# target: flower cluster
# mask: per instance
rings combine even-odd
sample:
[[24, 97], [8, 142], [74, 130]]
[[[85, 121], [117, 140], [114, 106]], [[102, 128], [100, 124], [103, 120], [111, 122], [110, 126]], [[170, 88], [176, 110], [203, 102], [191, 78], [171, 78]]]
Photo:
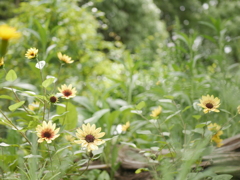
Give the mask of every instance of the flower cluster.
[[212, 131], [214, 134], [211, 139], [217, 144], [217, 147], [221, 147], [223, 145], [222, 143], [222, 139], [220, 137], [221, 134], [222, 136], [223, 132], [221, 129], [221, 125], [220, 127], [219, 125], [215, 123], [213, 125], [212, 123], [208, 125], [208, 130]]
[[[65, 138], [70, 141], [78, 144], [82, 144], [80, 145], [85, 148], [89, 151], [97, 150], [99, 145], [100, 145], [106, 142], [100, 138], [104, 136], [106, 134], [103, 132], [101, 132], [101, 128], [96, 128], [95, 124], [91, 125], [89, 123], [86, 125], [82, 124], [82, 129], [78, 128], [77, 131], [76, 135], [79, 140], [76, 140], [74, 141], [74, 137], [73, 137], [70, 135], [66, 135]], [[60, 135], [61, 134], [58, 134], [60, 128], [54, 129], [56, 128], [56, 124], [49, 121], [48, 123], [44, 121], [42, 125], [38, 125], [36, 129], [37, 133], [38, 138], [39, 136], [38, 142], [41, 143], [45, 140], [48, 143], [50, 143]]]

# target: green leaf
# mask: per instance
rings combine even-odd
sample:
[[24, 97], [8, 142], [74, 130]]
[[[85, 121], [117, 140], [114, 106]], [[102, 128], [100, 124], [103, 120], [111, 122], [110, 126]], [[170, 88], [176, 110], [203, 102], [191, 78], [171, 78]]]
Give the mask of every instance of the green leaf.
[[218, 175], [213, 178], [213, 180], [228, 180], [232, 179], [233, 176], [228, 174], [221, 174], [223, 175]]
[[104, 171], [99, 175], [97, 180], [111, 180], [110, 176], [109, 175], [106, 171]]
[[149, 171], [149, 169], [147, 168], [140, 168], [136, 170], [135, 173], [136, 174], [138, 174], [144, 171]]
[[136, 105], [136, 109], [140, 110], [146, 106], [145, 102], [143, 101], [140, 102], [140, 103]]
[[206, 126], [206, 124], [205, 124], [201, 123], [203, 124], [198, 124], [194, 127], [197, 128], [202, 128]]
[[196, 119], [197, 120], [201, 118], [201, 115], [193, 115], [192, 117]]
[[186, 107], [181, 111], [184, 112], [190, 108], [192, 106], [188, 106]]
[[20, 107], [25, 103], [25, 101], [21, 101], [19, 102], [14, 104], [10, 106], [9, 105], [9, 110], [13, 112], [14, 111]]
[[65, 108], [61, 106], [57, 106], [57, 114], [63, 114], [65, 112], [69, 112], [67, 113], [66, 114], [66, 115], [60, 118], [59, 119], [60, 123], [64, 126], [65, 126], [65, 129], [68, 130], [76, 128], [77, 122], [77, 118], [78, 120], [77, 115], [78, 117], [77, 111], [75, 106], [69, 102], [64, 102], [66, 103], [62, 103], [66, 105], [66, 108]]
[[181, 112], [181, 110], [176, 111], [174, 114], [169, 115], [164, 122], [168, 121], [168, 120]]
[[15, 100], [13, 98], [7, 95], [0, 95], [0, 99], [4, 99]]
[[13, 81], [17, 79], [17, 76], [14, 70], [10, 70], [7, 74], [6, 76], [6, 80], [9, 81]]
[[84, 123], [91, 123], [89, 122], [94, 123], [96, 123], [102, 116], [110, 111], [110, 109], [104, 109], [100, 110], [94, 113], [92, 117], [88, 119], [84, 120]]
[[42, 86], [46, 88], [54, 82], [55, 78], [49, 78], [45, 80], [42, 84]]

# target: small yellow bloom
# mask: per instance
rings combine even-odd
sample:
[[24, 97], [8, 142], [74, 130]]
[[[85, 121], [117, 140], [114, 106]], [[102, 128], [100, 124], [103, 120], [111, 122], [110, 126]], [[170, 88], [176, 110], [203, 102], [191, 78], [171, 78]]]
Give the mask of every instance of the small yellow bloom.
[[63, 56], [61, 52], [57, 52], [59, 53], [57, 54], [59, 59], [64, 62], [68, 64], [70, 64], [74, 62], [75, 61], [70, 59], [72, 58], [68, 56], [64, 54], [63, 53]]
[[208, 96], [202, 96], [202, 99], [200, 99], [200, 104], [197, 105], [200, 106], [205, 109], [202, 111], [205, 113], [207, 113], [212, 111], [215, 112], [219, 112], [219, 110], [217, 109], [220, 105], [220, 99], [216, 97], [215, 99], [213, 95], [209, 96], [211, 95], [206, 95]]
[[5, 24], [1, 25], [0, 26], [0, 38], [4, 40], [8, 40], [12, 38], [18, 38], [22, 35], [20, 33], [16, 31], [16, 29]]
[[80, 144], [84, 147], [89, 151], [97, 150], [99, 145], [100, 145], [106, 142], [105, 141], [100, 139], [98, 139], [102, 137], [106, 134], [103, 132], [100, 133], [101, 129], [102, 128], [96, 128], [95, 124], [92, 125], [92, 127], [89, 123], [86, 125], [82, 124], [82, 129], [77, 129], [77, 131], [76, 136], [81, 140], [75, 140], [75, 143]]
[[159, 116], [160, 115], [162, 111], [162, 107], [160, 105], [158, 108], [154, 109], [150, 115], [150, 116], [155, 117]]
[[62, 88], [58, 88], [58, 89], [62, 95], [62, 99], [63, 98], [67, 99], [75, 97], [77, 92], [75, 88], [74, 87], [73, 89], [71, 84], [68, 86], [65, 84], [60, 87]]
[[37, 133], [38, 138], [39, 136], [38, 142], [41, 143], [42, 143], [45, 139], [47, 143], [50, 143], [60, 135], [56, 133], [60, 132], [59, 131], [59, 128], [55, 129], [56, 127], [56, 123], [52, 124], [52, 123], [50, 120], [47, 124], [46, 121], [44, 121], [41, 127], [39, 124], [36, 129]]
[[224, 134], [223, 133], [222, 129], [221, 131], [221, 126], [219, 126], [219, 125], [215, 123], [213, 125], [212, 123], [208, 125], [208, 130], [212, 131], [214, 134], [211, 139], [217, 144], [217, 147], [221, 147], [223, 145], [222, 143], [222, 139], [220, 139], [220, 135]]
[[33, 102], [33, 103], [28, 105], [28, 108], [33, 111], [36, 110], [38, 110], [40, 106], [40, 102]]
[[66, 140], [71, 142], [72, 144], [74, 142], [75, 138], [71, 135], [67, 134], [69, 135], [66, 135], [64, 136]]
[[130, 122], [128, 122], [130, 121], [126, 122], [126, 124], [122, 125], [122, 131], [127, 131], [127, 130], [130, 126]]
[[240, 113], [240, 104], [237, 108], [238, 112], [239, 115]]
[[2, 58], [4, 57], [0, 58], [0, 68], [3, 67], [4, 63], [4, 58]]
[[29, 48], [31, 49], [28, 49], [25, 55], [25, 57], [29, 58], [27, 59], [32, 59], [36, 57], [38, 53], [38, 49], [34, 48]]

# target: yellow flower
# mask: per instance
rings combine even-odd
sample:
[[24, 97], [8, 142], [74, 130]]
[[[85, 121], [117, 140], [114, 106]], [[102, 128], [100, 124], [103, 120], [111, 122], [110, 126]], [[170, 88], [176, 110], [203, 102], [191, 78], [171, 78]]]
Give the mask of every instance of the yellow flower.
[[36, 57], [38, 53], [38, 49], [34, 48], [29, 48], [31, 49], [28, 49], [25, 55], [25, 57], [29, 58], [27, 59], [32, 59]]
[[4, 63], [4, 58], [2, 58], [4, 57], [0, 58], [0, 68], [3, 67]]
[[237, 108], [238, 112], [239, 115], [240, 113], [240, 104]]
[[130, 122], [128, 121], [126, 124], [122, 125], [122, 131], [127, 131], [127, 130], [130, 126]]
[[80, 144], [84, 147], [89, 151], [97, 150], [98, 149], [98, 145], [105, 143], [105, 141], [100, 139], [98, 139], [102, 137], [106, 134], [103, 132], [100, 133], [101, 129], [102, 128], [96, 128], [95, 124], [92, 125], [92, 127], [89, 123], [86, 125], [82, 124], [82, 129], [77, 129], [77, 131], [76, 136], [81, 140], [75, 140], [75, 143]]
[[5, 24], [1, 25], [0, 26], [0, 38], [4, 40], [8, 40], [12, 38], [18, 38], [22, 35], [20, 33], [16, 31], [16, 29]]
[[67, 99], [75, 97], [77, 92], [75, 88], [74, 87], [73, 89], [71, 84], [68, 86], [64, 84], [65, 85], [61, 85], [61, 88], [58, 88], [58, 89], [62, 95], [62, 99], [63, 98]]
[[68, 56], [64, 54], [63, 53], [63, 56], [61, 52], [57, 52], [59, 53], [57, 54], [59, 59], [64, 62], [68, 64], [69, 64], [74, 62], [75, 61], [70, 59], [72, 58]]
[[33, 103], [28, 105], [28, 108], [33, 111], [39, 109], [40, 105], [40, 102], [33, 102]]
[[50, 121], [47, 123], [44, 121], [41, 127], [39, 124], [36, 129], [37, 133], [38, 138], [39, 136], [38, 142], [41, 143], [42, 143], [45, 139], [47, 143], [51, 143], [52, 141], [53, 140], [59, 136], [59, 134], [56, 134], [59, 132], [59, 128], [55, 129], [56, 125], [55, 122], [53, 125], [51, 121]]
[[155, 117], [156, 117], [161, 114], [162, 110], [162, 108], [160, 105], [158, 108], [154, 109], [150, 115], [150, 116]]
[[220, 105], [220, 99], [216, 97], [215, 99], [213, 95], [209, 96], [211, 95], [206, 95], [208, 96], [202, 96], [202, 99], [200, 99], [200, 104], [197, 105], [200, 106], [205, 109], [202, 111], [205, 113], [207, 113], [211, 111], [215, 112], [219, 112], [219, 110], [217, 109]]
[[221, 140], [219, 136], [223, 134], [223, 131], [221, 130], [221, 126], [219, 126], [219, 125], [215, 123], [213, 125], [212, 123], [208, 125], [208, 130], [212, 131], [214, 134], [211, 139], [217, 144], [217, 147], [221, 147], [223, 145], [222, 142], [222, 138]]
[[64, 136], [66, 140], [71, 142], [72, 144], [74, 142], [75, 138], [71, 135], [67, 134], [69, 135], [66, 135]]

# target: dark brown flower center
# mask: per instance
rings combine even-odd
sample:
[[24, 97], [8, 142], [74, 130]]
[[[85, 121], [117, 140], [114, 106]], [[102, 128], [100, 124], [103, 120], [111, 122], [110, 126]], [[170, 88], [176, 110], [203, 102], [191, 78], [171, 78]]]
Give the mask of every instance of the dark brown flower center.
[[63, 95], [67, 97], [71, 95], [72, 95], [72, 91], [70, 90], [64, 90], [63, 93]]
[[212, 109], [213, 108], [213, 104], [211, 103], [207, 103], [206, 106], [207, 108]]
[[48, 129], [46, 129], [46, 130], [42, 132], [42, 138], [46, 138], [49, 139], [53, 137], [53, 133], [52, 130]]
[[53, 96], [50, 97], [50, 102], [53, 103], [57, 102], [57, 97]]
[[90, 134], [86, 136], [85, 139], [88, 143], [94, 142], [95, 138], [93, 135]]

